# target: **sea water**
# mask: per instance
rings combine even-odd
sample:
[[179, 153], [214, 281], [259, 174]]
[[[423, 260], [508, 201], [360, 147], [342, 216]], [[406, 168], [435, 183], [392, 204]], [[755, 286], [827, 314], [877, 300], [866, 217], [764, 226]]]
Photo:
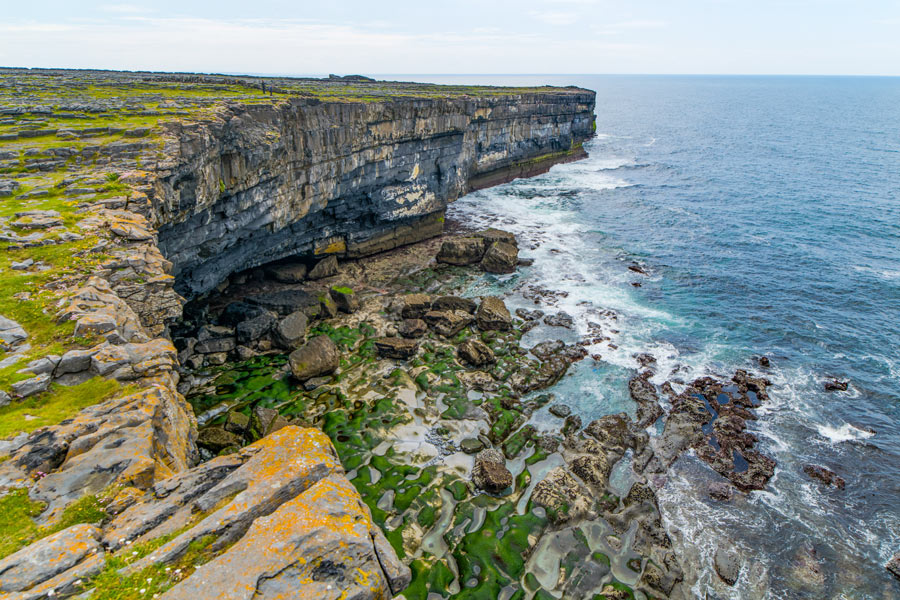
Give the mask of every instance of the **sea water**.
[[[708, 374], [729, 377], [738, 367], [760, 373], [775, 383], [750, 430], [760, 439], [760, 450], [778, 460], [777, 472], [766, 489], [725, 503], [708, 498], [705, 485], [719, 477], [690, 454], [676, 462], [658, 496], [666, 524], [695, 596], [714, 598], [900, 598], [900, 587], [883, 566], [900, 548], [900, 79], [820, 77], [680, 77], [568, 76], [432, 76], [402, 77], [439, 83], [579, 85], [597, 91], [597, 136], [585, 145], [589, 159], [552, 168], [548, 174], [471, 194], [453, 204], [447, 216], [474, 226], [496, 226], [518, 234], [522, 255], [536, 260], [517, 275], [485, 280], [484, 291], [513, 290], [510, 306], [536, 308], [526, 291], [539, 287], [556, 293], [551, 310], [574, 315], [579, 333], [598, 323], [610, 340], [588, 349], [602, 360], [585, 360], [551, 391], [585, 420], [634, 408], [626, 387], [638, 366], [634, 354], [648, 352], [657, 358], [655, 382], [691, 379]], [[730, 588], [719, 582], [711, 563], [718, 547], [739, 553], [743, 565], [738, 583]], [[826, 465], [846, 480], [846, 490], [827, 488], [802, 473], [806, 464]], [[850, 380], [848, 392], [825, 392], [823, 383], [834, 378]], [[760, 355], [771, 359], [767, 370], [756, 363]], [[646, 275], [628, 269], [638, 264]]]

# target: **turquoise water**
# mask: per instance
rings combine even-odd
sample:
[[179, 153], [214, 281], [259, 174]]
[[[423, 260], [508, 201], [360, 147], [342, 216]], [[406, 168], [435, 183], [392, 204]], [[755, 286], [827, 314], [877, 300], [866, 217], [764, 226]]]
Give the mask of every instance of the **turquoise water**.
[[[472, 194], [453, 205], [451, 218], [511, 229], [524, 240], [523, 255], [537, 258], [535, 265], [508, 279], [485, 284], [513, 291], [512, 305], [532, 306], [527, 289], [535, 285], [569, 294], [555, 300], [555, 309], [572, 313], [582, 334], [596, 322], [619, 348], [603, 343], [591, 348], [603, 361], [586, 361], [554, 391], [587, 419], [631, 408], [625, 384], [637, 366], [633, 353], [650, 351], [658, 360], [656, 383], [708, 374], [729, 375], [738, 367], [761, 371], [776, 384], [752, 429], [779, 467], [768, 489], [723, 505], [704, 496], [705, 484], [715, 478], [699, 461], [689, 456], [677, 462], [660, 494], [663, 511], [696, 595], [720, 598], [900, 598], [900, 586], [882, 566], [900, 547], [900, 79], [789, 77], [417, 77], [426, 81], [510, 84], [544, 83], [580, 85], [597, 91], [597, 137], [586, 145], [590, 159], [556, 167], [543, 176]], [[736, 547], [745, 562], [736, 587], [723, 587], [711, 569], [711, 554], [721, 545]], [[822, 488], [800, 471], [808, 463], [826, 465], [847, 480], [845, 491]], [[824, 392], [823, 383], [834, 376], [851, 381], [848, 393]], [[772, 359], [768, 371], [755, 364], [761, 354]], [[647, 269], [646, 277], [627, 270], [635, 262]], [[558, 331], [534, 331], [534, 339], [557, 335]]]

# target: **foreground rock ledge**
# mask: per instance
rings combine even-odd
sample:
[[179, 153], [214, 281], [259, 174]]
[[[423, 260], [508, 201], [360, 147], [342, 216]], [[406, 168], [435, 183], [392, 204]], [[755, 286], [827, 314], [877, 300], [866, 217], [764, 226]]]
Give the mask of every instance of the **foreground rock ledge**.
[[393, 596], [407, 586], [411, 576], [371, 517], [370, 511], [346, 477], [329, 438], [319, 430], [287, 426], [232, 455], [219, 457], [161, 482], [142, 495], [132, 496], [132, 504], [101, 529], [78, 524], [22, 550], [0, 562], [0, 592], [20, 592], [2, 597], [38, 598], [77, 592], [84, 581], [104, 568], [104, 546], [108, 553], [130, 554], [131, 544], [173, 537], [147, 556], [122, 569], [123, 576], [149, 567], [176, 563], [200, 539], [213, 551], [213, 558], [161, 596], [165, 598], [344, 598], [373, 599]]

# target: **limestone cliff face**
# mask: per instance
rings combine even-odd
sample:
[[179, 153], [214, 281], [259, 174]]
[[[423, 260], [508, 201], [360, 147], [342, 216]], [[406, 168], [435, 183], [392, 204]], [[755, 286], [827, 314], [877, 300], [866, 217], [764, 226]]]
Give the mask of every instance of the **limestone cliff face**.
[[231, 273], [293, 255], [335, 254], [352, 257], [370, 254], [441, 233], [445, 205], [468, 191], [549, 167], [549, 162], [579, 155], [581, 142], [592, 135], [594, 92], [563, 87], [559, 91], [449, 99], [412, 99], [367, 103], [343, 103], [294, 98], [276, 105], [227, 105], [208, 123], [172, 125], [151, 199], [162, 253], [173, 263], [178, 292], [188, 296], [208, 292]]

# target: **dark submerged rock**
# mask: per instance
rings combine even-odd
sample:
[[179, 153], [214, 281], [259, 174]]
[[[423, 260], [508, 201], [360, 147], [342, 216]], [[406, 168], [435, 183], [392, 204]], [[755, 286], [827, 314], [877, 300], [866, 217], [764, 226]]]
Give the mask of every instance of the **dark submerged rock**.
[[828, 486], [833, 486], [842, 490], [845, 488], [845, 480], [829, 469], [825, 467], [817, 465], [805, 465], [803, 468], [803, 472], [808, 476], [819, 481]]

